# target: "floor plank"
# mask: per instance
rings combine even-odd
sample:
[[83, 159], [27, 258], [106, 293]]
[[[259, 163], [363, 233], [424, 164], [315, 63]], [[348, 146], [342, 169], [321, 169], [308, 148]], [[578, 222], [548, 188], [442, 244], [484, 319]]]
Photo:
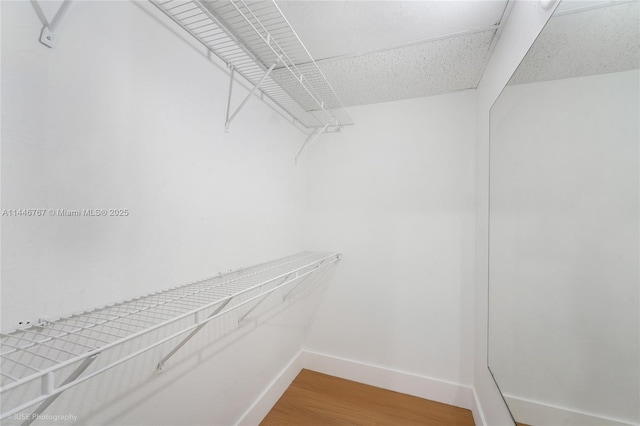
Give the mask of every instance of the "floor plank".
[[264, 426], [287, 425], [379, 425], [466, 426], [474, 425], [473, 417], [469, 410], [375, 387], [362, 384], [304, 369], [300, 373], [261, 423]]

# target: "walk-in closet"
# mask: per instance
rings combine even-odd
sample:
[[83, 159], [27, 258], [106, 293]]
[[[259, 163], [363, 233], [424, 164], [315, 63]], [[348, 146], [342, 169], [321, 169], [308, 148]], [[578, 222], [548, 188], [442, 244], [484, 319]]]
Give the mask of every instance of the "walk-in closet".
[[0, 425], [273, 425], [277, 424], [615, 426], [640, 424], [640, 0], [47, 0], [0, 0], [0, 309]]

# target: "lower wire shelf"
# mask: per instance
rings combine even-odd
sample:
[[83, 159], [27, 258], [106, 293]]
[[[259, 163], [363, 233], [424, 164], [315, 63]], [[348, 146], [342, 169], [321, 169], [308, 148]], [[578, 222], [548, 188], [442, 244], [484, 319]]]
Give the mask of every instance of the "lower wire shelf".
[[[210, 322], [232, 311], [239, 313], [239, 324], [274, 292], [282, 289], [285, 298], [295, 291], [311, 274], [339, 260], [342, 256], [338, 253], [333, 254], [306, 252], [219, 275], [215, 277], [87, 311], [35, 326], [31, 326], [0, 335], [0, 392], [3, 398], [1, 420], [26, 410], [35, 405], [40, 404], [27, 419], [35, 419], [63, 392], [151, 349], [175, 339], [181, 339], [177, 345], [162, 358], [157, 367], [160, 371], [169, 359], [190, 339]], [[117, 357], [98, 369], [88, 369], [100, 354], [115, 347], [131, 349], [120, 352]], [[6, 396], [26, 386], [32, 386], [39, 381], [41, 385], [36, 392], [20, 392], [19, 402], [13, 401], [7, 406]], [[150, 336], [141, 347], [126, 345], [130, 341]], [[32, 423], [27, 420], [22, 425]]]

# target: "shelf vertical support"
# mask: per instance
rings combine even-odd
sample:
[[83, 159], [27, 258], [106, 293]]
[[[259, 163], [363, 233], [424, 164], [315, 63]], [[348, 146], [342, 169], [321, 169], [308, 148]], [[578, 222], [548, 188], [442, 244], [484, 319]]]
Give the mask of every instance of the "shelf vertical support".
[[[283, 301], [287, 300], [294, 291], [312, 275], [306, 275], [305, 277], [296, 284], [284, 295], [282, 299]], [[323, 260], [322, 262], [315, 266], [314, 270], [316, 270], [320, 268], [320, 267], [324, 262]]]
[[[54, 373], [52, 372], [43, 376], [42, 389], [43, 394], [53, 394], [41, 403], [38, 407], [20, 426], [28, 426], [34, 422], [62, 393], [62, 392], [55, 393]], [[62, 386], [66, 385], [76, 380], [95, 360], [99, 354], [96, 354], [83, 360], [81, 364], [69, 375], [61, 385]]]
[[230, 67], [231, 71], [230, 76], [230, 82], [228, 96], [226, 115], [225, 124], [225, 132], [228, 132], [228, 123], [230, 122], [229, 117], [230, 111], [230, 107], [232, 95], [232, 90], [234, 78], [235, 69], [231, 64]]
[[328, 127], [331, 123], [331, 121], [328, 121], [322, 128], [318, 128], [308, 136], [295, 158], [295, 162], [296, 166], [298, 163], [298, 159], [299, 157], [307, 146], [308, 145], [317, 139]]
[[32, 5], [43, 26], [40, 38], [40, 42], [50, 48], [55, 47], [56, 36], [55, 31], [57, 26], [69, 7], [72, 0], [63, 0], [63, 1], [53, 18], [50, 22], [46, 19], [45, 15], [37, 0], [31, 0]]
[[[248, 315], [252, 312], [269, 297], [271, 293], [267, 293], [263, 298], [259, 300], [256, 304], [243, 315], [238, 319], [238, 324], [241, 325], [241, 324]], [[274, 287], [277, 287], [285, 283], [289, 278], [291, 274], [289, 274], [284, 277], [284, 279], [279, 283]], [[298, 275], [297, 271], [296, 274], [296, 280], [298, 276]]]
[[48, 373], [42, 377], [41, 392], [42, 394], [46, 395], [50, 395], [54, 392], [55, 386], [55, 373], [51, 372]]
[[[287, 299], [302, 283], [308, 279], [311, 275], [307, 275], [288, 291], [283, 297], [283, 301]], [[316, 265], [315, 264], [314, 271], [318, 269], [322, 266], [325, 261], [326, 260], [323, 260]], [[342, 255], [337, 255], [335, 260], [340, 260], [341, 256]], [[296, 279], [298, 274], [299, 273], [296, 273]]]
[[269, 68], [265, 73], [261, 79], [251, 90], [241, 103], [229, 118], [229, 111], [231, 96], [231, 87], [230, 89], [227, 112], [227, 118], [225, 124], [225, 130], [228, 131], [228, 128], [231, 122], [246, 103], [253, 95], [256, 90], [261, 86], [273, 70], [280, 61], [279, 57], [278, 60], [272, 64]]
[[242, 325], [243, 322], [248, 315], [252, 312], [269, 297], [271, 293], [268, 293], [263, 297], [250, 309], [240, 318], [238, 320], [238, 325]]
[[[192, 338], [205, 326], [209, 323], [206, 321], [199, 325], [188, 335], [170, 352], [158, 363], [157, 368], [158, 371], [162, 371], [166, 362], [180, 349]], [[206, 318], [210, 318], [214, 316], [224, 309], [228, 305], [232, 298], [226, 300]], [[199, 322], [197, 317], [195, 321]]]

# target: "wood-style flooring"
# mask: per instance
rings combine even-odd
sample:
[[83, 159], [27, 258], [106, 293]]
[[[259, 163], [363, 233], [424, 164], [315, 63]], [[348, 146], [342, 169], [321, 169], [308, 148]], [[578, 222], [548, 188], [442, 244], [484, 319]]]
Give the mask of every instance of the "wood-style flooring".
[[474, 426], [472, 414], [469, 410], [375, 387], [327, 375], [305, 369], [302, 370], [262, 422], [262, 426], [287, 425], [301, 425], [305, 426], [324, 425], [383, 425], [406, 426], [414, 425], [433, 426]]

